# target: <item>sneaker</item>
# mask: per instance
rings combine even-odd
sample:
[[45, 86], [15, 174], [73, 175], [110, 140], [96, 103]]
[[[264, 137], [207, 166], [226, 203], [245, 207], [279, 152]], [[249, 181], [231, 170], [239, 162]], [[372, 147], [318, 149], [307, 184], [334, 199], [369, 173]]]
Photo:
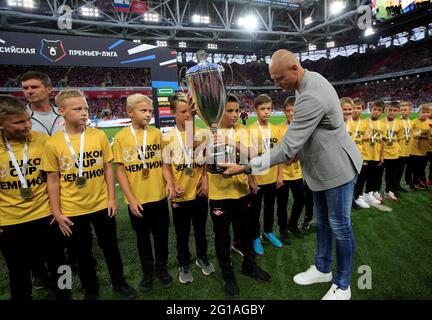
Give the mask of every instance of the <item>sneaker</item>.
[[149, 292], [151, 289], [153, 282], [153, 273], [145, 273], [142, 280], [141, 281], [139, 287], [140, 291], [145, 292]]
[[204, 257], [200, 259], [198, 258], [196, 261], [196, 265], [200, 267], [202, 271], [203, 274], [207, 276], [212, 274], [215, 273], [215, 269], [213, 264], [209, 261], [207, 257]]
[[304, 237], [300, 230], [299, 230], [297, 225], [288, 225], [288, 230], [292, 232], [295, 236], [296, 237], [300, 239], [303, 239]]
[[282, 246], [282, 244], [279, 239], [278, 240], [273, 231], [268, 233], [263, 233], [265, 237], [265, 239], [269, 241], [272, 245], [278, 248], [281, 248]]
[[432, 185], [432, 179], [427, 179], [425, 183], [427, 183], [425, 184], [429, 186]]
[[240, 293], [240, 291], [235, 278], [234, 277], [230, 277], [230, 278], [223, 279], [223, 286], [224, 292], [228, 295], [232, 297], [235, 297], [239, 295]]
[[280, 232], [280, 241], [287, 245], [290, 245], [291, 243], [291, 239], [290, 241], [288, 230], [286, 229], [282, 229]]
[[180, 266], [179, 269], [179, 281], [184, 284], [191, 283], [193, 282], [193, 276], [190, 268], [189, 265], [184, 265], [186, 266]]
[[419, 181], [419, 185], [426, 188], [428, 187], [428, 184], [426, 180], [422, 181]]
[[172, 287], [173, 281], [172, 277], [168, 272], [167, 268], [162, 268], [158, 270], [157, 269], [156, 275], [160, 281], [162, 285], [166, 288], [168, 288]]
[[113, 286], [113, 290], [118, 293], [119, 293], [125, 298], [129, 300], [133, 300], [137, 298], [136, 290], [130, 286], [129, 285], [126, 281], [124, 281], [118, 284], [114, 285]]
[[33, 289], [38, 290], [45, 289], [43, 288], [48, 288], [50, 285], [50, 280], [45, 278], [34, 276], [33, 277], [32, 281], [33, 287]]
[[351, 291], [349, 286], [346, 290], [344, 290], [338, 287], [337, 286], [336, 284], [332, 284], [331, 288], [329, 290], [323, 297], [321, 300], [350, 300], [351, 298]]
[[380, 193], [376, 191], [374, 192], [373, 193], [373, 197], [382, 203], [383, 199], [380, 194]]
[[241, 250], [241, 245], [239, 240], [235, 240], [235, 242], [234, 240], [231, 246], [231, 249], [243, 257], [244, 255], [242, 251]]
[[331, 272], [327, 273], [323, 273], [318, 270], [317, 269], [315, 265], [313, 265], [306, 271], [298, 274], [293, 277], [293, 281], [297, 284], [302, 285], [308, 285], [316, 283], [330, 282], [332, 279], [332, 274]]
[[387, 193], [388, 192], [384, 193], [384, 197], [387, 199], [391, 200], [392, 201], [397, 201], [398, 199], [392, 191], [390, 191]]
[[414, 184], [413, 187], [414, 189], [421, 190], [426, 190], [427, 188], [427, 187], [420, 184], [420, 183], [418, 184]]
[[364, 198], [367, 204], [372, 205], [376, 205], [380, 204], [380, 201], [376, 199], [373, 195], [373, 192], [370, 192], [366, 194], [365, 193]]
[[253, 242], [255, 253], [259, 255], [263, 255], [264, 253], [264, 249], [261, 242], [261, 238], [259, 237], [255, 239], [254, 238]]
[[362, 209], [370, 208], [369, 204], [367, 204], [366, 200], [365, 202], [364, 196], [360, 196], [355, 200], [354, 201], [359, 208], [364, 208]]
[[271, 278], [271, 277], [268, 273], [258, 266], [259, 265], [254, 264], [252, 267], [248, 268], [246, 268], [242, 266], [240, 270], [244, 275], [254, 278], [256, 280], [264, 282], [269, 282]]
[[311, 222], [309, 221], [305, 221], [303, 222], [301, 227], [303, 231], [307, 231], [310, 230], [311, 226]]

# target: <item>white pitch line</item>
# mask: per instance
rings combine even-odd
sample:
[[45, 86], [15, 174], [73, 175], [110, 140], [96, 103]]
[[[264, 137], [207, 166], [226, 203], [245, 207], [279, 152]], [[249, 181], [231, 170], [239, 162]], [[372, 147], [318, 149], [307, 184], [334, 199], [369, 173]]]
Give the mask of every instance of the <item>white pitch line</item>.
[[136, 47], [132, 48], [128, 50], [129, 55], [135, 54], [137, 53], [147, 51], [156, 48], [156, 46], [145, 44], [143, 44]]
[[160, 63], [160, 66], [169, 65], [167, 64], [177, 63], [177, 59], [174, 59], [170, 60]]

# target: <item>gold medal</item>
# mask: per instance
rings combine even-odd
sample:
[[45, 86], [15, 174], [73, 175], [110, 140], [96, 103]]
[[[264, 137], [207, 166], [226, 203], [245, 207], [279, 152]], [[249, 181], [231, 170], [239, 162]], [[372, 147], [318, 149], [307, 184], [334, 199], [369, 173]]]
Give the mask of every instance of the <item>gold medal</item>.
[[149, 168], [143, 168], [142, 173], [144, 177], [144, 178], [148, 178], [149, 176], [149, 172], [150, 172]]
[[31, 199], [32, 197], [32, 192], [31, 188], [27, 187], [27, 188], [22, 187], [21, 189], [20, 187], [20, 194], [22, 198], [22, 199], [27, 200]]
[[82, 188], [82, 187], [86, 186], [87, 181], [86, 177], [82, 176], [77, 176], [75, 183], [78, 188]]
[[372, 146], [376, 143], [373, 141], [371, 141], [370, 144]]
[[389, 146], [393, 146], [393, 141], [388, 141], [387, 145]]
[[185, 171], [187, 176], [193, 177], [194, 173], [192, 168], [190, 167], [186, 167]]

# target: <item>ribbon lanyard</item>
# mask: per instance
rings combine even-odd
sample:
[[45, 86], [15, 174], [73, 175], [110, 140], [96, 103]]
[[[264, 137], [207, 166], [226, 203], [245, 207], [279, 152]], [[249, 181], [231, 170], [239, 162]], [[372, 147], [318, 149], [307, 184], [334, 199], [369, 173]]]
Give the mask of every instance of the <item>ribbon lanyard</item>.
[[175, 128], [177, 136], [180, 146], [182, 149], [187, 167], [189, 167], [191, 166], [192, 158], [192, 148], [188, 148], [188, 150], [186, 150], [186, 148], [183, 142], [180, 131], [178, 129], [176, 125]]
[[144, 128], [143, 139], [143, 145], [144, 153], [141, 149], [138, 143], [138, 142], [135, 131], [132, 125], [130, 125], [130, 130], [134, 138], [136, 146], [136, 149], [141, 158], [143, 164], [143, 168], [146, 169], [147, 167], [147, 165], [145, 161], [145, 154], [147, 147], [147, 127]]
[[350, 125], [352, 121], [353, 120], [349, 119], [348, 118], [346, 126], [347, 132], [348, 133], [349, 133], [351, 125]]
[[377, 131], [374, 135], [373, 132], [373, 124], [371, 119], [369, 119], [370, 123], [371, 133], [372, 137], [371, 138], [372, 143], [373, 141], [374, 143], [377, 136], [379, 132], [380, 134], [380, 122], [378, 119], [377, 122], [378, 122]]
[[266, 152], [270, 150], [270, 142], [271, 136], [270, 138], [271, 133], [270, 130], [270, 126], [268, 123], [267, 125], [268, 141], [266, 141], [264, 134], [264, 132], [259, 124], [258, 125], [258, 126], [262, 136], [262, 143]]
[[355, 131], [354, 138], [356, 138], [359, 130], [360, 122], [360, 118], [357, 122], [356, 130]]
[[404, 127], [405, 138], [408, 142], [409, 139], [410, 133], [410, 119], [408, 119], [408, 127], [407, 127], [404, 119], [402, 119]]
[[387, 132], [389, 140], [389, 142], [391, 142], [393, 138], [395, 127], [396, 119], [394, 119], [391, 133], [390, 131], [389, 124], [387, 119], [386, 117], [386, 122]]
[[83, 157], [84, 151], [85, 131], [85, 127], [83, 130], [81, 134], [80, 141], [79, 159], [79, 161], [74, 150], [68, 134], [66, 130], [66, 128], [64, 128], [64, 136], [69, 149], [73, 158], [75, 162], [78, 167], [78, 177], [82, 177], [83, 175]]
[[8, 152], [11, 160], [16, 171], [18, 175], [20, 181], [23, 188], [28, 188], [27, 182], [25, 178], [25, 177], [27, 173], [28, 151], [28, 145], [26, 141], [24, 145], [23, 156], [23, 162], [22, 169], [19, 165], [16, 158], [11, 146], [8, 141], [8, 140], [4, 134], [3, 138]]

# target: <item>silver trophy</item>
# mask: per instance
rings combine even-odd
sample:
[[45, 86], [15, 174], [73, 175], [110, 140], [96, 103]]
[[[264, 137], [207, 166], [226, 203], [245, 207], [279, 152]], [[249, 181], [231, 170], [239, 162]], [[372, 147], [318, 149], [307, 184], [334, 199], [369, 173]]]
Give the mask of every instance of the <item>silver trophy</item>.
[[[198, 64], [186, 71], [186, 76], [187, 84], [189, 93], [196, 107], [199, 116], [205, 124], [211, 131], [213, 137], [216, 133], [223, 115], [226, 102], [226, 92], [223, 77], [224, 68], [220, 65], [212, 63], [206, 61], [208, 54], [203, 50], [197, 51]], [[207, 159], [207, 170], [211, 173], [222, 173], [225, 169], [219, 167], [216, 163], [226, 162], [226, 145], [216, 145], [212, 142], [208, 148]]]

